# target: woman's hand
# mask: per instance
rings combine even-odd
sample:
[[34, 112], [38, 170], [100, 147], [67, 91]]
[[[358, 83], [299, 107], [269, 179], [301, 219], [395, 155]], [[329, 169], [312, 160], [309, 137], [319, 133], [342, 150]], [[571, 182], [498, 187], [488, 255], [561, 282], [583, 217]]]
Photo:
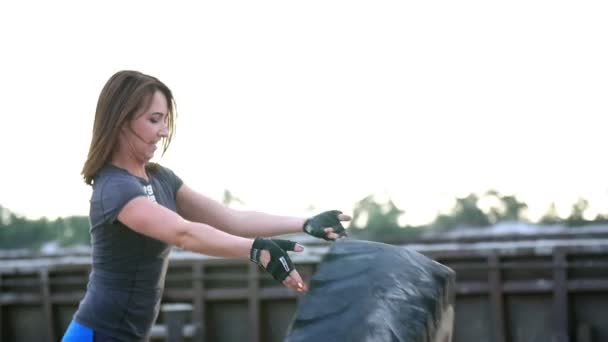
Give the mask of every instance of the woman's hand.
[[342, 213], [341, 211], [335, 210], [330, 210], [314, 216], [305, 221], [303, 226], [303, 230], [310, 235], [327, 240], [328, 241], [347, 236], [345, 229], [342, 224], [342, 222], [350, 221], [351, 217]]
[[277, 280], [286, 286], [298, 292], [305, 292], [307, 288], [288, 255], [286, 251], [292, 251], [301, 252], [305, 248], [293, 241], [278, 239], [256, 238], [251, 248], [250, 259], [259, 265], [273, 276]]

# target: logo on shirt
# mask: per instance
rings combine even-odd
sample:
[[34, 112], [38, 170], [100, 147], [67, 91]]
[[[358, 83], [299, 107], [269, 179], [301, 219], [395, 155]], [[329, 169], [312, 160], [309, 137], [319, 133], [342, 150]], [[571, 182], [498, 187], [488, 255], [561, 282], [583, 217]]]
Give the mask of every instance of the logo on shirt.
[[146, 194], [147, 198], [153, 202], [156, 202], [156, 200], [155, 196], [153, 192], [152, 186], [150, 183], [149, 185], [145, 185], [144, 184], [143, 189]]

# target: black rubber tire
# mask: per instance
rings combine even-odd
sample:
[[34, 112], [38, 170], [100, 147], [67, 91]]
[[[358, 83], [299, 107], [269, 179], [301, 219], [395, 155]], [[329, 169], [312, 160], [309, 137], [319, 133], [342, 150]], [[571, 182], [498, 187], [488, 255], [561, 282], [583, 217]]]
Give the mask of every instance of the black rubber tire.
[[405, 248], [376, 242], [342, 239], [334, 242], [311, 280], [309, 292], [301, 298], [294, 317], [285, 338], [285, 342], [336, 341], [400, 341], [404, 342], [425, 341], [450, 341], [453, 322], [453, 289], [455, 274], [452, 270], [415, 251]]

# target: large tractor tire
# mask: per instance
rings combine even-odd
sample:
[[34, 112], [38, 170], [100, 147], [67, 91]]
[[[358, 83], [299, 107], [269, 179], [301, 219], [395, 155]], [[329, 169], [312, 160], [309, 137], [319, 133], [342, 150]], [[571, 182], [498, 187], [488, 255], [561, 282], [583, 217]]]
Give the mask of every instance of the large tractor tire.
[[376, 242], [342, 239], [333, 243], [329, 251], [324, 257], [311, 280], [309, 292], [301, 297], [293, 320], [288, 330], [285, 342], [308, 342], [315, 341], [332, 342], [359, 341], [374, 342], [389, 341], [412, 342], [451, 342], [454, 317], [454, 291], [455, 274], [451, 269], [411, 249]]

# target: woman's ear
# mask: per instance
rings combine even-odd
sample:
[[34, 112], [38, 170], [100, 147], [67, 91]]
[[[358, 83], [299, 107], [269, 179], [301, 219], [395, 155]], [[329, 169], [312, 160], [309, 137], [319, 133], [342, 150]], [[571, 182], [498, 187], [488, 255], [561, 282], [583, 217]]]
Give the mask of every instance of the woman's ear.
[[129, 122], [128, 120], [124, 122], [123, 122], [121, 126], [120, 127], [120, 133], [122, 134], [127, 133], [131, 130], [129, 126]]

